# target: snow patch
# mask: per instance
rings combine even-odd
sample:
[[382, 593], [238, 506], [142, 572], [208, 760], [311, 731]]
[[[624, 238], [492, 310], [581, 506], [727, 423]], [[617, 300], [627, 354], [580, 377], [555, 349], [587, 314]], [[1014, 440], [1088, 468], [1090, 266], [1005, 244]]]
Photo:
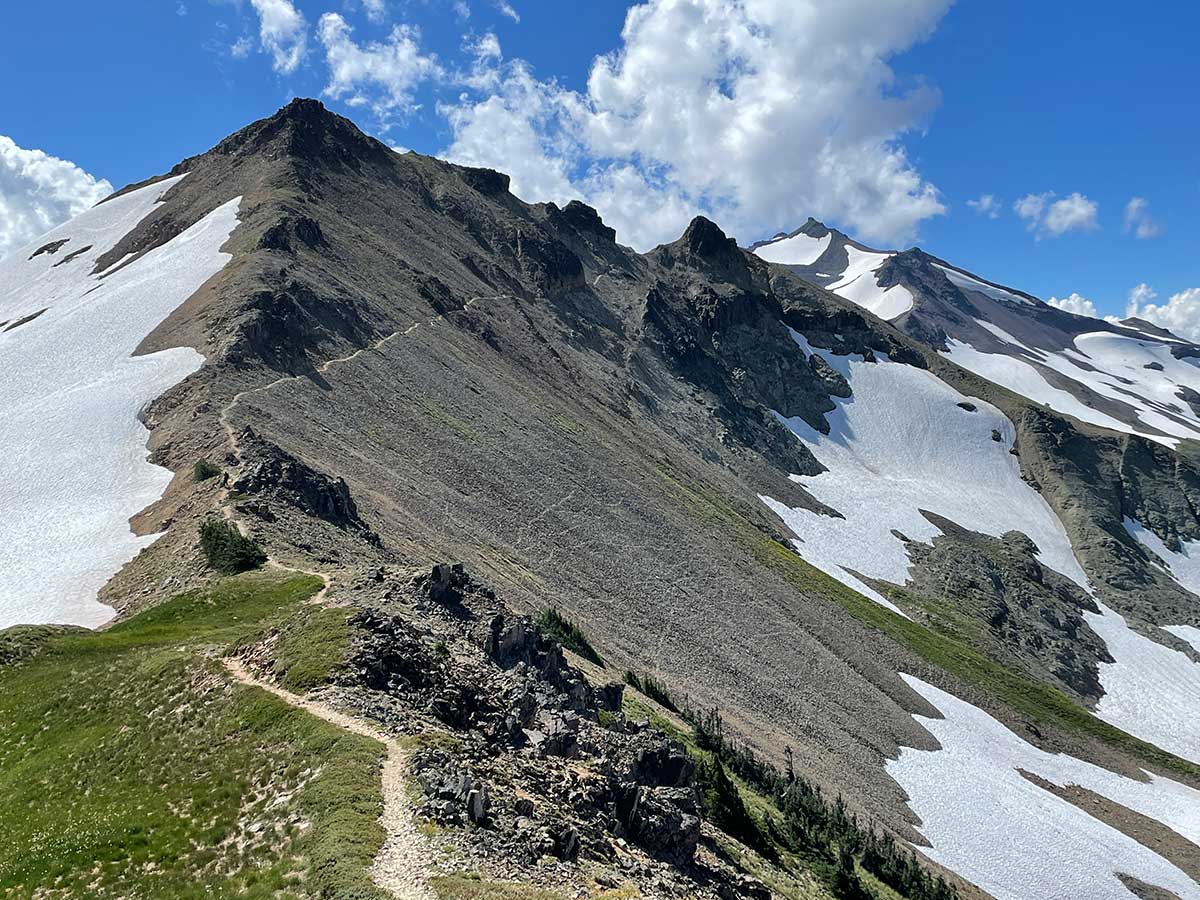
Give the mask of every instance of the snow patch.
[[[237, 225], [238, 198], [223, 205], [171, 241], [100, 277], [92, 274], [96, 261], [153, 210], [161, 195], [185, 176], [178, 176], [114, 198], [91, 209], [0, 263], [0, 320], [16, 319], [47, 307], [46, 312], [16, 330], [0, 334], [0, 452], [13, 476], [0, 480], [0, 564], [0, 628], [19, 623], [68, 623], [95, 626], [110, 618], [112, 610], [96, 601], [97, 590], [126, 562], [157, 537], [132, 535], [128, 519], [163, 495], [172, 473], [147, 461], [148, 432], [137, 417], [146, 404], [202, 366], [203, 356], [184, 347], [136, 357], [132, 356], [142, 339], [232, 258], [219, 250]], [[37, 246], [67, 237], [66, 250], [90, 249], [65, 263], [64, 253], [29, 256]]]
[[1084, 422], [1118, 432], [1138, 434], [1174, 447], [1177, 441], [1136, 431], [1124, 422], [1087, 405], [1069, 392], [1051, 385], [1039, 369], [1024, 360], [1002, 353], [984, 353], [961, 341], [952, 338], [947, 341], [948, 349], [941, 354], [963, 368], [1031, 400]]
[[755, 254], [766, 261], [781, 264], [806, 266], [815, 263], [829, 247], [832, 239], [832, 233], [827, 233], [824, 237], [816, 238], [802, 233], [798, 234], [762, 245], [754, 250]]
[[1034, 305], [1034, 301], [1020, 295], [986, 283], [958, 270], [945, 266], [934, 264], [936, 268], [942, 271], [953, 285], [961, 290], [979, 293], [997, 301], [1027, 305]]
[[859, 305], [885, 320], [891, 320], [910, 310], [915, 302], [912, 293], [901, 285], [894, 285], [885, 289], [879, 285], [876, 272], [883, 264], [895, 254], [860, 250], [850, 245], [845, 246], [848, 257], [848, 265], [839, 279], [827, 288], [831, 291]]
[[1180, 541], [1180, 552], [1171, 551], [1155, 533], [1141, 525], [1138, 521], [1125, 516], [1123, 523], [1127, 532], [1168, 566], [1170, 574], [1180, 586], [1200, 597], [1200, 541]]
[[[1181, 757], [1200, 763], [1200, 720], [1194, 713], [1200, 709], [1200, 666], [1183, 653], [1159, 644], [1128, 629], [1122, 617], [1102, 607], [1105, 616], [1099, 623], [1089, 616], [1089, 624], [1105, 641], [1117, 664], [1100, 666], [1100, 679], [1106, 693], [1096, 710], [1098, 716], [1125, 730]], [[1158, 536], [1135, 520], [1126, 517], [1122, 522], [1128, 533], [1155, 555], [1168, 567], [1165, 571], [1184, 589], [1200, 597], [1200, 542], [1183, 541], [1178, 552], [1171, 551]], [[1161, 626], [1200, 652], [1200, 628], [1187, 624]]]
[[1099, 678], [1105, 693], [1093, 711], [1097, 717], [1164, 750], [1196, 763], [1200, 761], [1200, 666], [1183, 653], [1156, 642], [1130, 629], [1122, 616], [1097, 601], [1101, 614], [1084, 613], [1085, 621], [1104, 642], [1115, 662], [1099, 664]]
[[1144, 783], [1064, 755], [1047, 753], [1027, 743], [983, 711], [910, 675], [900, 676], [942, 714], [943, 718], [914, 717], [941, 743], [941, 750], [930, 751], [902, 748], [898, 759], [887, 764], [887, 771], [909, 795], [909, 806], [921, 819], [919, 830], [933, 845], [922, 852], [986, 890], [998, 900], [1074, 900], [1129, 900], [1132, 896], [1115, 874], [1121, 872], [1171, 891], [1184, 900], [1200, 899], [1200, 887], [1186, 874], [1154, 852], [1022, 776], [1022, 770], [1059, 786], [1077, 785], [1160, 822], [1192, 842], [1200, 842], [1200, 792], [1166, 778], [1148, 774]]
[[1200, 628], [1188, 625], [1172, 625], [1170, 626], [1163, 626], [1164, 630], [1187, 642], [1200, 654]]

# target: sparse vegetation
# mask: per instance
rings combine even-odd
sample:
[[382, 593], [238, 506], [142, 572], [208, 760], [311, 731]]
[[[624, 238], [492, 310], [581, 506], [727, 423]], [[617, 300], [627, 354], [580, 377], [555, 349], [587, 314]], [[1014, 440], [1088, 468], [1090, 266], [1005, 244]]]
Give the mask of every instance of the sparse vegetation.
[[[912, 852], [863, 823], [848, 811], [840, 797], [830, 801], [818, 787], [789, 769], [786, 773], [759, 759], [752, 751], [726, 738], [720, 713], [698, 708], [685, 697], [675, 698], [666, 693], [674, 711], [690, 728], [685, 732], [637, 699], [625, 696], [626, 715], [648, 718], [656, 728], [681, 742], [698, 762], [698, 778], [706, 817], [717, 827], [797, 879], [815, 879], [824, 893], [840, 900], [868, 900], [882, 896], [914, 900], [954, 900], [957, 892], [941, 879], [928, 874]], [[626, 681], [649, 697], [643, 687], [648, 679], [628, 672]], [[753, 868], [745, 857], [734, 860], [743, 868]], [[738, 853], [731, 843], [727, 853], [736, 858]]]
[[382, 900], [368, 869], [383, 839], [378, 771], [383, 748], [289, 706], [265, 692], [232, 684], [215, 655], [274, 622], [280, 623], [322, 586], [319, 579], [254, 573], [223, 581], [208, 591], [188, 593], [102, 632], [41, 630], [37, 635], [37, 653], [25, 654], [4, 668], [4, 689], [0, 694], [0, 851], [0, 896], [98, 898], [235, 896], [249, 898], [329, 897]]
[[624, 677], [625, 683], [656, 702], [666, 709], [677, 714], [681, 712], [665, 683], [647, 674], [641, 676], [630, 670], [626, 670]]
[[261, 566], [266, 560], [266, 556], [257, 543], [242, 534], [232, 523], [217, 519], [208, 519], [200, 525], [200, 545], [208, 564], [218, 572], [228, 575], [238, 574]]
[[604, 668], [605, 662], [589, 641], [582, 629], [575, 623], [562, 615], [554, 607], [545, 609], [538, 617], [536, 623], [542, 634], [557, 641], [565, 648], [570, 650], [585, 659]]
[[239, 643], [238, 650], [243, 649], [271, 637], [270, 667], [274, 679], [288, 690], [302, 694], [319, 686], [336, 681], [349, 667], [351, 652], [351, 627], [348, 621], [354, 612], [346, 608], [313, 606], [301, 609], [278, 625]]
[[193, 467], [193, 480], [198, 483], [219, 476], [222, 471], [218, 466], [206, 460], [202, 459], [196, 462]]
[[563, 894], [536, 887], [527, 883], [489, 881], [474, 873], [454, 873], [431, 877], [431, 884], [435, 892], [441, 900], [563, 900]]

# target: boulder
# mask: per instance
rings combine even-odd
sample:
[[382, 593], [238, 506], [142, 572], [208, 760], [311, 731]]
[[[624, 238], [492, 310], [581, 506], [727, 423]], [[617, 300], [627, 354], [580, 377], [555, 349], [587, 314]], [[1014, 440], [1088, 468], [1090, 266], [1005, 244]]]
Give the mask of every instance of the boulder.
[[600, 687], [595, 693], [594, 699], [597, 707], [610, 712], [619, 712], [622, 708], [624, 689], [625, 685], [621, 682], [613, 682]]
[[625, 833], [654, 857], [677, 863], [688, 863], [693, 859], [700, 835], [700, 818], [695, 793], [691, 788], [648, 788], [640, 785], [632, 788], [617, 804], [617, 812]]
[[720, 884], [717, 889], [718, 896], [723, 900], [770, 900], [772, 894], [767, 885], [752, 876], [741, 874], [731, 880]]
[[632, 775], [637, 783], [650, 786], [680, 788], [684, 787], [691, 788], [694, 782], [695, 762], [682, 745], [674, 741], [663, 741], [653, 748], [640, 750], [637, 756]]
[[568, 826], [554, 835], [554, 855], [563, 861], [572, 862], [578, 859], [581, 848], [581, 843], [578, 831], [574, 827]]
[[482, 784], [469, 790], [466, 797], [466, 810], [468, 819], [477, 826], [486, 824], [491, 803], [487, 786]]

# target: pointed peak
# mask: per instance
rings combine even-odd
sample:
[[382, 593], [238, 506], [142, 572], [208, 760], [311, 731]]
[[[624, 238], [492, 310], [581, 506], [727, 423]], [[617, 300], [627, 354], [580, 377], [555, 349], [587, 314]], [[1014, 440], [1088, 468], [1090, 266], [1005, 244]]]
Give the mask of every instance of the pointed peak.
[[616, 233], [615, 229], [605, 224], [597, 211], [592, 207], [585, 204], [578, 200], [571, 200], [562, 211], [564, 218], [579, 230], [593, 233], [612, 241], [616, 241]]
[[669, 244], [661, 245], [649, 254], [671, 268], [679, 267], [705, 272], [710, 277], [720, 281], [738, 285], [744, 288], [752, 283], [752, 275], [747, 254], [711, 220], [701, 215], [694, 218], [679, 239]]
[[385, 144], [364, 134], [353, 122], [327, 109], [321, 101], [308, 98], [296, 98], [270, 116], [256, 121], [223, 140], [211, 152], [229, 156], [267, 152], [314, 162], [318, 161], [344, 163], [371, 158], [389, 157], [395, 155]]
[[731, 251], [738, 252], [736, 241], [728, 237], [714, 222], [703, 216], [696, 216], [688, 226], [678, 243], [682, 244], [690, 254], [700, 258], [709, 259], [728, 255]]
[[827, 233], [831, 231], [824, 223], [811, 216], [809, 216], [803, 225], [792, 234], [805, 234], [811, 237], [822, 237]]
[[280, 120], [292, 119], [302, 121], [316, 122], [326, 119], [333, 119], [340, 118], [326, 108], [321, 101], [311, 98], [294, 98], [270, 118]]

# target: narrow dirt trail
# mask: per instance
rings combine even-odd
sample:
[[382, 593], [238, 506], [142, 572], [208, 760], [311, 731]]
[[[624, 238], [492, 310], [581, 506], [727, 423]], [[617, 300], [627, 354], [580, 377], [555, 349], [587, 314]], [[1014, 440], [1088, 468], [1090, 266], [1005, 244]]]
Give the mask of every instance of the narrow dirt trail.
[[[226, 435], [230, 450], [241, 464], [241, 449], [237, 433], [229, 417], [232, 410], [247, 396], [267, 391], [284, 382], [304, 379], [307, 375], [284, 375], [266, 384], [236, 393], [220, 411], [218, 419]], [[433, 327], [444, 321], [445, 317], [440, 314], [430, 319], [414, 322], [405, 329], [396, 331], [346, 356], [328, 360], [316, 368], [317, 373], [325, 374], [334, 366], [350, 362], [366, 353], [378, 351], [394, 339], [410, 335], [423, 326]], [[333, 584], [333, 575], [327, 572], [300, 568], [287, 565], [268, 553], [266, 565], [277, 569], [320, 578], [325, 586], [307, 602], [317, 606], [324, 602]], [[227, 485], [222, 492], [222, 498], [226, 501], [221, 506], [222, 516], [244, 534], [244, 530], [235, 517], [233, 506], [230, 500], [231, 490]], [[463, 310], [468, 309], [480, 301], [500, 299], [508, 295], [497, 295], [493, 297], [473, 297], [464, 303]]]
[[[347, 356], [330, 359], [319, 365], [316, 369], [317, 374], [324, 374], [334, 367], [351, 361], [367, 353], [378, 351], [396, 338], [410, 335], [422, 327], [433, 327], [446, 320], [445, 316], [440, 314], [428, 320], [415, 321], [405, 329], [395, 331], [366, 347], [360, 348]], [[226, 434], [232, 450], [236, 455], [239, 449], [237, 437], [228, 415], [236, 405], [249, 395], [268, 391], [280, 384], [288, 381], [305, 379], [307, 375], [299, 374], [282, 376], [268, 383], [236, 393], [219, 413], [219, 420]], [[468, 309], [481, 301], [502, 299], [508, 295], [472, 297], [464, 303], [462, 309]]]
[[[294, 694], [278, 686], [256, 679], [238, 659], [225, 659], [224, 664], [233, 679], [240, 684], [261, 688], [287, 703], [348, 731], [383, 743], [387, 752], [381, 775], [383, 806], [380, 822], [385, 832], [385, 840], [372, 866], [372, 877], [376, 884], [401, 900], [437, 900], [428, 882], [427, 863], [432, 857], [429, 843], [416, 827], [406, 783], [408, 769], [407, 756], [398, 742], [367, 722], [338, 711], [320, 701]], [[230, 419], [230, 412], [248, 395], [267, 391], [285, 382], [307, 376], [288, 374], [264, 385], [237, 392], [217, 415], [239, 467], [242, 454], [237, 432]], [[366, 353], [380, 350], [392, 340], [412, 334], [423, 326], [433, 327], [445, 320], [441, 314], [427, 321], [418, 321], [344, 357], [328, 360], [316, 369], [322, 375], [334, 366], [349, 362]], [[331, 573], [286, 565], [268, 554], [267, 565], [273, 568], [321, 578], [324, 586], [307, 602], [318, 605], [324, 601], [333, 584]], [[222, 493], [221, 515], [239, 530], [243, 530], [234, 513], [230, 487], [226, 486]], [[463, 306], [467, 308], [482, 300], [500, 297], [473, 297]]]
[[412, 806], [406, 787], [408, 764], [407, 755], [399, 743], [366, 721], [341, 712], [320, 701], [294, 694], [276, 685], [256, 679], [239, 659], [227, 658], [223, 662], [231, 677], [240, 684], [263, 689], [292, 706], [305, 711], [349, 732], [378, 741], [385, 746], [387, 753], [382, 772], [383, 811], [379, 820], [385, 832], [385, 840], [372, 866], [372, 878], [378, 886], [401, 900], [437, 900], [428, 882], [427, 863], [433, 856], [427, 840], [417, 829]]

